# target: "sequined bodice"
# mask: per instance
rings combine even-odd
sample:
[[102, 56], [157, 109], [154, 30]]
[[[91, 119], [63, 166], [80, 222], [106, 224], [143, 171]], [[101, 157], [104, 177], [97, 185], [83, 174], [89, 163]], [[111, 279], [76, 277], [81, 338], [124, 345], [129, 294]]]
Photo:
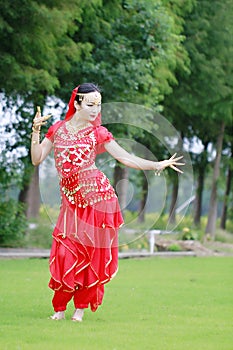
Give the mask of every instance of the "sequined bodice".
[[69, 132], [66, 127], [65, 122], [57, 131], [54, 140], [54, 154], [56, 167], [61, 178], [62, 177], [69, 177], [74, 174], [83, 169], [88, 168], [93, 165], [95, 161], [96, 155], [95, 147], [97, 142], [94, 131], [92, 127], [88, 127], [76, 133]]
[[76, 132], [70, 132], [64, 122], [57, 130], [54, 135], [54, 151], [55, 163], [60, 179], [60, 188], [62, 196], [72, 205], [76, 205], [83, 208], [90, 206], [101, 201], [110, 199], [116, 196], [115, 192], [106, 176], [95, 166], [95, 160], [99, 145], [103, 142], [107, 142], [111, 140], [112, 136], [106, 128], [101, 127], [97, 130], [91, 126]]

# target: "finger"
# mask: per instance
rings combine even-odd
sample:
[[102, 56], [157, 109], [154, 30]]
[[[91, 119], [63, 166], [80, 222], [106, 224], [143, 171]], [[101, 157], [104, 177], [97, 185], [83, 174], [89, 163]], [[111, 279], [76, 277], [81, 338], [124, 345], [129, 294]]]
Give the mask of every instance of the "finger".
[[38, 122], [38, 121], [34, 119], [33, 121], [33, 125], [37, 127], [37, 126], [41, 126], [41, 122]]
[[171, 168], [176, 171], [180, 173], [182, 173], [184, 172], [172, 165], [170, 165]]
[[173, 161], [175, 161], [179, 160], [183, 158], [183, 156], [178, 156], [180, 157], [173, 158]]
[[48, 119], [53, 115], [47, 115], [43, 117], [38, 116], [40, 117], [35, 117], [33, 120], [33, 124], [35, 124], [37, 126], [41, 126], [46, 124]]
[[52, 117], [52, 114], [50, 114], [42, 117], [42, 121], [45, 121]]
[[44, 124], [45, 123], [47, 122], [44, 122], [40, 119], [36, 118], [33, 120], [33, 124], [36, 126], [40, 126]]
[[175, 160], [170, 160], [170, 159], [166, 162], [168, 163], [163, 163], [166, 165], [164, 166], [177, 165], [185, 165], [185, 163], [179, 162], [178, 162]]
[[37, 106], [37, 111], [35, 117], [36, 118], [42, 117], [41, 116], [41, 110], [40, 106]]
[[39, 124], [42, 125], [48, 124], [47, 123], [47, 122], [42, 120], [41, 120]]
[[172, 158], [171, 156], [169, 160], [172, 160], [176, 157], [177, 153], [176, 153], [172, 155]]
[[182, 163], [177, 162], [173, 163], [173, 165], [185, 165], [185, 163]]

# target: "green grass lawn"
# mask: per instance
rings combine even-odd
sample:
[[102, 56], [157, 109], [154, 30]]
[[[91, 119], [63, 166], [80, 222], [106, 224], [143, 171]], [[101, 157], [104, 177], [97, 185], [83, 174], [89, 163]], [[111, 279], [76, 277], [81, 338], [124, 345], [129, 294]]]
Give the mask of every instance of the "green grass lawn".
[[106, 292], [103, 304], [95, 314], [88, 310], [85, 315], [83, 323], [73, 323], [69, 320], [73, 312], [73, 305], [70, 304], [64, 321], [52, 321], [47, 318], [52, 312], [51, 302], [52, 292], [48, 289], [47, 284], [49, 278], [48, 267], [48, 260], [31, 259], [19, 260], [0, 260], [0, 284], [1, 288], [0, 299], [0, 350], [62, 350], [66, 349], [97, 350], [129, 350], [133, 349], [178, 350], [233, 350], [233, 258], [228, 257], [194, 258], [187, 258], [160, 258], [123, 260], [119, 261], [120, 268], [117, 277], [106, 286]]

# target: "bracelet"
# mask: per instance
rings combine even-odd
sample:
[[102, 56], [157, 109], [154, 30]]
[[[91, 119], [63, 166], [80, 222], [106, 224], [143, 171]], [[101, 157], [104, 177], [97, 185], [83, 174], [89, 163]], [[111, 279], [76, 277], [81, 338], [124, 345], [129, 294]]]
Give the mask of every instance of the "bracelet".
[[[36, 130], [33, 126], [32, 129], [31, 137], [32, 141], [32, 144], [35, 145], [40, 143], [40, 130]], [[33, 140], [33, 135], [34, 137], [36, 133], [37, 138], [36, 136], [36, 139]]]
[[[160, 176], [162, 169], [156, 169], [155, 172], [155, 176]], [[156, 161], [155, 163], [155, 168], [156, 166]]]

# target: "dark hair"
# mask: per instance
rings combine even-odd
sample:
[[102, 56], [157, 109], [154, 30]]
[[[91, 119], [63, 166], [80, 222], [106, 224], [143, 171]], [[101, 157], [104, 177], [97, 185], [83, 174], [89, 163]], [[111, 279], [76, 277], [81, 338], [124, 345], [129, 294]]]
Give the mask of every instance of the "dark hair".
[[[92, 83], [84, 83], [80, 85], [79, 86], [77, 94], [78, 93], [84, 94], [87, 93], [94, 92], [96, 91], [100, 93], [100, 88], [96, 85]], [[82, 101], [81, 100], [79, 97], [79, 95], [77, 95], [75, 99], [80, 105]]]

